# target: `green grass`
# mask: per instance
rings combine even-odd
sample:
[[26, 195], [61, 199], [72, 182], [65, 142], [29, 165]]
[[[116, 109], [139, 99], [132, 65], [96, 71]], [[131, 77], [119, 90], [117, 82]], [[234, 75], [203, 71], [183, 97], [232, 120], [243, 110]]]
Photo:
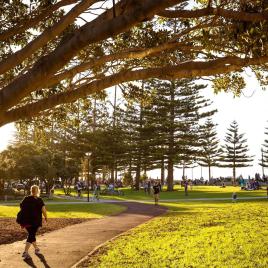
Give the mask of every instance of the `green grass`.
[[[179, 186], [175, 186], [175, 191], [171, 192], [167, 192], [164, 187], [164, 191], [160, 193], [160, 199], [184, 199], [207, 198], [231, 198], [233, 192], [237, 193], [238, 197], [257, 197], [266, 196], [266, 189], [264, 189], [253, 191], [248, 191], [242, 190], [238, 187], [227, 186], [226, 188], [221, 188], [218, 186], [193, 186], [193, 189], [188, 191], [189, 195], [186, 197], [184, 193], [184, 189]], [[120, 188], [124, 192], [124, 196], [110, 195], [103, 195], [99, 196], [103, 199], [126, 200], [135, 200], [148, 201], [152, 200], [152, 196], [145, 195], [144, 190], [136, 191], [132, 190], [129, 188]], [[64, 193], [62, 189], [58, 189], [54, 192], [57, 194], [63, 195]], [[77, 193], [72, 189], [71, 196], [77, 196]], [[83, 196], [85, 197], [88, 195], [84, 191]], [[89, 196], [92, 196], [91, 192]]]
[[[56, 202], [74, 202], [74, 200], [71, 199], [66, 199], [56, 196], [52, 197], [54, 198], [45, 198], [47, 197], [42, 198], [45, 203]], [[12, 203], [16, 203], [18, 204], [23, 200], [24, 196], [20, 196], [22, 197], [19, 199], [10, 199], [6, 201], [1, 200], [0, 202], [0, 206], [1, 205]], [[75, 200], [75, 201], [80, 202], [85, 200]]]
[[[91, 204], [93, 203], [85, 204], [71, 204], [65, 203], [67, 204], [46, 204], [47, 209], [49, 218], [100, 218], [104, 216], [117, 214], [125, 210], [126, 208], [122, 206], [111, 204]], [[16, 217], [19, 210], [19, 206], [13, 206], [7, 205], [9, 206], [0, 205], [0, 217]]]
[[182, 203], [178, 204], [172, 203], [166, 204], [170, 210], [167, 214], [150, 221], [136, 228], [115, 240], [109, 243], [96, 255], [91, 260], [88, 267], [139, 268], [183, 267], [210, 268], [263, 268], [268, 267], [267, 249], [268, 247], [268, 202], [266, 201], [240, 202], [236, 203], [224, 202], [206, 202]]
[[[255, 191], [248, 191], [240, 190], [240, 187], [234, 187], [230, 186], [225, 188], [221, 188], [217, 186], [193, 186], [193, 189], [188, 191], [188, 197], [185, 196], [184, 189], [179, 186], [175, 186], [175, 191], [171, 192], [167, 192], [165, 187], [163, 192], [160, 193], [160, 199], [184, 199], [207, 198], [231, 198], [233, 192], [237, 193], [238, 197], [245, 197], [266, 196], [266, 190], [264, 189], [259, 190]], [[124, 196], [100, 196], [105, 199], [130, 200], [128, 199], [137, 200], [152, 200], [152, 196], [145, 195], [143, 190], [138, 191], [134, 191], [129, 188], [124, 188], [120, 189], [124, 192]]]
[[[55, 189], [54, 194], [57, 195], [61, 196], [65, 196], [64, 191], [63, 189]], [[75, 197], [77, 197], [77, 191], [72, 188], [71, 187], [71, 191], [70, 196]], [[87, 192], [85, 191], [83, 191], [82, 194], [83, 197], [87, 197]], [[89, 196], [90, 197], [92, 197], [93, 196], [92, 191], [90, 191]]]

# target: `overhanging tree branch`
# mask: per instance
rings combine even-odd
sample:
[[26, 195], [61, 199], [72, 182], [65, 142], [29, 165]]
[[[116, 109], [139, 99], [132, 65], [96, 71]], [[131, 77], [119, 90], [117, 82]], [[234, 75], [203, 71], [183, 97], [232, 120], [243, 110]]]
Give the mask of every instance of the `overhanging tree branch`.
[[86, 24], [74, 33], [71, 38], [59, 45], [53, 52], [37, 61], [33, 68], [24, 75], [16, 79], [0, 91], [0, 112], [2, 112], [17, 104], [20, 100], [28, 94], [41, 86], [44, 82], [44, 77], [48, 77], [53, 75], [57, 71], [66, 64], [82, 49], [87, 45], [107, 38], [128, 30], [132, 27], [145, 19], [149, 16], [153, 16], [157, 11], [174, 5], [180, 2], [179, 0], [148, 0], [136, 1], [132, 0], [132, 4], [134, 5], [132, 9], [127, 11], [126, 13], [107, 21], [100, 21], [97, 19], [92, 22]]
[[77, 2], [79, 0], [63, 0], [59, 2], [51, 6], [50, 6], [39, 14], [28, 20], [23, 20], [19, 22], [20, 23], [16, 25], [12, 28], [5, 31], [0, 34], [0, 41], [4, 41], [13, 36], [21, 33], [30, 28], [35, 26], [44, 19], [60, 8]]
[[157, 78], [165, 80], [168, 80], [184, 78], [192, 78], [206, 76], [216, 75], [240, 70], [244, 67], [250, 65], [258, 65], [268, 61], [268, 56], [266, 57], [262, 57], [255, 59], [241, 59], [237, 57], [227, 57], [206, 62], [186, 62], [176, 66], [166, 66], [162, 68], [152, 68], [148, 69], [131, 71], [129, 70], [118, 73], [90, 83], [82, 86], [76, 89], [54, 95], [31, 104], [28, 104], [22, 107], [16, 108], [5, 113], [0, 119], [0, 126], [16, 120], [38, 115], [42, 111], [52, 108], [60, 104], [72, 102], [80, 98], [83, 98], [91, 94], [124, 82], [153, 78]]
[[163, 10], [157, 13], [157, 15], [168, 18], [197, 18], [207, 16], [217, 16], [235, 20], [240, 21], [256, 22], [265, 21], [268, 19], [268, 11], [265, 11], [261, 13], [251, 13], [240, 11], [226, 10], [228, 9], [219, 8], [207, 7], [207, 8], [195, 10]]
[[0, 63], [0, 75], [7, 71], [19, 64], [24, 60], [29, 57], [37, 50], [41, 47], [46, 44], [51, 40], [52, 40], [58, 35], [69, 25], [76, 19], [78, 15], [84, 11], [90, 6], [98, 0], [84, 0], [64, 16], [60, 21], [50, 28], [46, 29], [43, 33], [27, 45], [27, 46], [11, 55], [6, 59], [2, 60]]
[[90, 61], [81, 64], [57, 75], [51, 77], [46, 80], [46, 84], [43, 86], [48, 87], [54, 85], [65, 79], [69, 79], [73, 78], [77, 74], [87, 70], [91, 68], [97, 67], [109, 62], [118, 60], [131, 59], [139, 59], [154, 56], [164, 51], [173, 51], [178, 49], [183, 50], [199, 50], [204, 48], [200, 46], [193, 46], [187, 45], [183, 43], [173, 41], [171, 42], [167, 42], [158, 46], [153, 47], [145, 49], [141, 48], [128, 49], [128, 50], [109, 55], [103, 56], [97, 59], [93, 59]]

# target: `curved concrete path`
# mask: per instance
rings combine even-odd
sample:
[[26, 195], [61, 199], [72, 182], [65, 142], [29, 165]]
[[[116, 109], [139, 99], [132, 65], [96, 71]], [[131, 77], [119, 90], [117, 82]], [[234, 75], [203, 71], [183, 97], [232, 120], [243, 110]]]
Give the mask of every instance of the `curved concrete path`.
[[90, 220], [83, 223], [69, 226], [37, 237], [37, 241], [42, 253], [39, 257], [35, 255], [32, 248], [30, 250], [30, 254], [33, 258], [26, 262], [21, 258], [21, 254], [24, 248], [25, 241], [19, 241], [12, 244], [4, 245], [0, 245], [0, 267], [7, 268], [41, 267], [50, 268], [67, 268], [71, 267], [99, 245], [128, 230], [153, 218], [166, 212], [166, 208], [147, 204], [127, 202], [122, 202], [121, 204], [128, 207], [126, 211], [118, 215], [105, 217], [101, 219]]

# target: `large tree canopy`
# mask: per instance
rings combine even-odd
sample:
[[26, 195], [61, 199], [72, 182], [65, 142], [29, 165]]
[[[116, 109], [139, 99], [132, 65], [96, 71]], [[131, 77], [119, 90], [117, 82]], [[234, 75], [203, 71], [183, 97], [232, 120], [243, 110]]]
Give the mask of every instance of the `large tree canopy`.
[[236, 95], [245, 87], [242, 71], [249, 66], [263, 85], [266, 81], [265, 73], [268, 60], [267, 50], [268, 10], [268, 0], [262, 0], [131, 0], [106, 1], [90, 0], [0, 0], [0, 126], [20, 119], [29, 118], [60, 104], [71, 102], [114, 85], [131, 81], [152, 78], [169, 79], [205, 77], [213, 81], [214, 90], [233, 90]]

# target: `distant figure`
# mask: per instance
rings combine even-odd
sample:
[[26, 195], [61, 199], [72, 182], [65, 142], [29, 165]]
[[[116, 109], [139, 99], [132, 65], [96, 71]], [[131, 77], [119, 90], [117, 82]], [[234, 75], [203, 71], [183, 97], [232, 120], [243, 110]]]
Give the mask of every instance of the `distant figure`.
[[188, 182], [187, 179], [184, 183], [185, 196], [188, 196]]
[[110, 183], [108, 187], [108, 191], [112, 193], [114, 193], [114, 184], [112, 183]]
[[151, 193], [151, 180], [149, 180], [147, 185], [147, 189], [149, 196]]
[[39, 197], [40, 191], [38, 185], [33, 185], [30, 189], [30, 195], [24, 198], [20, 205], [21, 211], [21, 215], [19, 223], [22, 228], [26, 228], [28, 235], [26, 242], [25, 249], [22, 255], [23, 259], [29, 259], [31, 258], [28, 252], [31, 245], [33, 245], [35, 249], [35, 254], [40, 254], [40, 250], [36, 243], [36, 235], [38, 228], [42, 226], [42, 213], [47, 223], [47, 215], [45, 206], [43, 200]]
[[156, 181], [155, 183], [154, 181], [153, 189], [154, 193], [155, 205], [158, 205], [159, 197], [160, 189], [161, 185], [160, 183]]
[[50, 190], [49, 199], [53, 199], [54, 195], [54, 184], [53, 186]]
[[233, 192], [232, 197], [232, 202], [236, 202], [237, 200], [237, 196], [236, 192]]
[[100, 191], [101, 190], [99, 182], [95, 183], [94, 186], [93, 199], [97, 200], [98, 201], [99, 201], [99, 197]]
[[144, 181], [144, 187], [143, 185], [144, 189], [144, 193], [147, 194], [148, 192], [148, 185], [147, 181]]
[[78, 181], [77, 184], [77, 195], [79, 199], [81, 196], [82, 187], [80, 181]]

